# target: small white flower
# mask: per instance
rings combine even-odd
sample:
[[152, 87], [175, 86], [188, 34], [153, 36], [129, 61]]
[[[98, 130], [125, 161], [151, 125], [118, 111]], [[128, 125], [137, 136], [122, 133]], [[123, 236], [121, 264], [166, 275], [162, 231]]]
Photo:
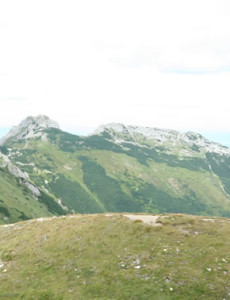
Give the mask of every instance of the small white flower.
[[174, 288], [170, 287], [170, 291], [173, 291], [173, 289]]
[[138, 266], [133, 267], [136, 269], [140, 269], [142, 267], [138, 265]]
[[213, 270], [210, 268], [205, 269], [209, 272], [211, 272]]

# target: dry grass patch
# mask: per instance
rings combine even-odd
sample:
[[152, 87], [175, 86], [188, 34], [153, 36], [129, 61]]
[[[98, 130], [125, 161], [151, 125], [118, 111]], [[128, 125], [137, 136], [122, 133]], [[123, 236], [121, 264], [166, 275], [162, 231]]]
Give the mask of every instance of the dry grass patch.
[[230, 299], [230, 256], [229, 252], [230, 242], [229, 234], [230, 226], [228, 221], [209, 222], [203, 221], [201, 217], [197, 217], [186, 215], [167, 215], [161, 216], [156, 220], [161, 222], [162, 226], [156, 227], [143, 223], [139, 218], [133, 221], [120, 214], [100, 215], [80, 215], [21, 222], [9, 227], [0, 226], [0, 260], [4, 266], [0, 270], [0, 295], [11, 295], [11, 299], [135, 299]]

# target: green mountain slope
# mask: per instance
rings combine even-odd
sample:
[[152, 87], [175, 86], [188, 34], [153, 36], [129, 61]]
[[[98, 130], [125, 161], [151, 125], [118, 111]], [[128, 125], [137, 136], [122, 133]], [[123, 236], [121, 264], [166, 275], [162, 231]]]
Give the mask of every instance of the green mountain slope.
[[[174, 131], [128, 127], [119, 124], [102, 128], [92, 136], [81, 137], [62, 131], [48, 119], [48, 126], [44, 121], [44, 116], [42, 122], [38, 123], [39, 118], [26, 119], [22, 125], [15, 129], [17, 134], [10, 134], [4, 140], [0, 149], [13, 164], [28, 174], [30, 182], [54, 201], [47, 208], [47, 203], [41, 204], [49, 213], [56, 214], [72, 212], [85, 213], [116, 212], [148, 212], [152, 213], [175, 212], [203, 215], [230, 216], [230, 149], [205, 140], [202, 136], [193, 133], [181, 134]], [[53, 204], [56, 209], [51, 209]]]
[[[39, 197], [30, 191], [21, 178], [17, 178], [8, 171], [7, 167], [0, 167], [0, 224], [12, 222], [15, 222], [19, 220], [24, 220], [36, 217], [42, 216], [61, 215], [67, 213], [56, 203], [55, 199], [50, 196], [46, 193], [41, 190]], [[0, 161], [1, 164], [1, 158]]]
[[66, 214], [66, 211], [57, 203], [55, 198], [45, 191], [36, 187], [32, 181], [28, 177], [27, 179], [27, 174], [23, 172], [18, 168], [11, 163], [6, 162], [0, 155], [0, 224], [30, 219], [36, 217], [42, 216], [61, 215]]
[[229, 234], [230, 226], [229, 219], [214, 219], [184, 215], [144, 216], [156, 220], [150, 225], [142, 222], [143, 217], [139, 215], [126, 217], [120, 214], [102, 215], [74, 215], [56, 218], [38, 219], [20, 222], [15, 224], [0, 226], [0, 298], [37, 300], [86, 299], [173, 299], [178, 300], [211, 299], [229, 299], [230, 287], [230, 256], [229, 252], [230, 242]]

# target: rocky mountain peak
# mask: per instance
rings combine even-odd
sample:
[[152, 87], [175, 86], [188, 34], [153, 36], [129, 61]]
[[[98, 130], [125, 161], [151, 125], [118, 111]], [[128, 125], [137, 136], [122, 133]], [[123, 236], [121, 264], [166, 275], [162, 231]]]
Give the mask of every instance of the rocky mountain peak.
[[126, 125], [119, 123], [110, 123], [108, 124], [99, 126], [94, 133], [95, 134], [100, 134], [107, 131], [113, 134], [122, 134], [136, 135], [140, 135], [140, 134], [150, 139], [159, 139], [157, 138], [163, 139], [173, 137], [177, 137], [179, 133], [177, 131], [168, 129], [162, 129], [153, 127], [134, 126], [130, 125]]
[[43, 136], [43, 132], [45, 129], [52, 128], [56, 128], [60, 129], [58, 123], [52, 120], [48, 117], [43, 115], [39, 115], [34, 117], [30, 116], [25, 119], [17, 126], [12, 127], [10, 131], [0, 140], [0, 145], [2, 145], [10, 141], [16, 142], [16, 141], [24, 139], [24, 140], [41, 136]]
[[191, 148], [205, 152], [213, 152], [221, 154], [225, 154], [230, 155], [230, 149], [217, 143], [210, 141], [198, 133], [189, 131], [190, 132], [180, 132], [175, 130], [146, 127], [125, 125], [120, 123], [110, 123], [105, 125], [101, 125], [93, 134], [101, 134], [105, 132], [109, 133], [113, 137], [114, 141], [120, 144], [125, 140], [132, 140], [132, 143], [141, 143], [141, 141], [149, 140], [155, 144], [160, 145], [166, 145], [171, 148], [178, 147], [182, 149]]
[[48, 128], [52, 127], [53, 128], [58, 128], [59, 130], [59, 126], [58, 123], [52, 120], [48, 117], [44, 115], [40, 115], [33, 117], [34, 116], [30, 116], [23, 120], [18, 126], [20, 128], [31, 127], [31, 126], [39, 128]]

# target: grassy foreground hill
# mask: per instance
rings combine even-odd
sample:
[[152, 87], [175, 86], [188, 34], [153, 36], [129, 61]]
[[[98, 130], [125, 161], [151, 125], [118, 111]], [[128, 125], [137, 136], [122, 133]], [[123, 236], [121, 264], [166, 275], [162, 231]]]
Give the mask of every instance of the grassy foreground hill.
[[[201, 217], [176, 214], [168, 214], [157, 216], [150, 216], [137, 215], [128, 217], [123, 214], [100, 214], [98, 215], [71, 215], [55, 218], [40, 218], [8, 225], [0, 226], [0, 299], [54, 299], [145, 299], [222, 299], [230, 299], [230, 239], [229, 235], [230, 227], [230, 219]], [[152, 224], [147, 224], [140, 219], [147, 218], [153, 219]]]

